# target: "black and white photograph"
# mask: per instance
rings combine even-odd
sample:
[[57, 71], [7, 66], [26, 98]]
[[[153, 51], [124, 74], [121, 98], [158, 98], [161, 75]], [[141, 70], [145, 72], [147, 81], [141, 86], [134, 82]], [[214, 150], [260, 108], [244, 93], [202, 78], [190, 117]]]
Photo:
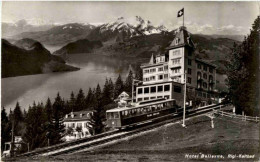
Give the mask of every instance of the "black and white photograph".
[[75, 162], [79, 161], [96, 162], [137, 162], [224, 161], [260, 161], [259, 124], [260, 84], [260, 1], [254, 1], [1, 1], [0, 17], [1, 23], [1, 102], [1, 161], [30, 162]]

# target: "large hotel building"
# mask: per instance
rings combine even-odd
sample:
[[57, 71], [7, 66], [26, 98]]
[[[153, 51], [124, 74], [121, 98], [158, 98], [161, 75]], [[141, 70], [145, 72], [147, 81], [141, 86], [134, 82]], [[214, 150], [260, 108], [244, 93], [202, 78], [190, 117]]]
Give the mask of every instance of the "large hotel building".
[[[154, 56], [153, 54], [149, 62], [149, 63], [141, 65], [143, 72], [143, 84], [136, 87], [135, 92], [135, 98], [137, 102], [158, 98], [168, 98], [175, 99], [177, 103], [181, 106], [183, 106], [183, 97], [184, 85], [186, 81], [186, 83], [188, 96], [193, 96], [193, 102], [195, 97], [196, 100], [200, 100], [199, 105], [202, 106], [216, 102], [216, 95], [215, 91], [216, 83], [216, 67], [215, 65], [196, 58], [194, 52], [195, 47], [190, 35], [186, 28], [182, 26], [177, 33], [175, 37], [171, 43], [166, 49], [166, 53]], [[188, 97], [186, 101], [190, 104], [194, 104], [190, 97]]]

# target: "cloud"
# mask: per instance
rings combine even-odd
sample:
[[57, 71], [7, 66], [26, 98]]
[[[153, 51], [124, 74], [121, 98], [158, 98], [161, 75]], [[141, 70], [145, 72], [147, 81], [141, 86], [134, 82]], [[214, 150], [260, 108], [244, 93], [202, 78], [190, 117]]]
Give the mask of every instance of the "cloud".
[[[194, 34], [203, 34], [210, 35], [214, 34], [223, 35], [246, 35], [249, 31], [247, 27], [237, 26], [231, 24], [224, 26], [219, 27], [215, 27], [211, 24], [199, 24], [195, 22], [188, 21], [186, 22], [185, 23], [186, 28], [187, 26], [188, 31]], [[179, 21], [175, 24], [174, 24], [169, 23], [165, 26], [172, 30], [175, 29], [176, 29], [182, 25], [182, 21]]]

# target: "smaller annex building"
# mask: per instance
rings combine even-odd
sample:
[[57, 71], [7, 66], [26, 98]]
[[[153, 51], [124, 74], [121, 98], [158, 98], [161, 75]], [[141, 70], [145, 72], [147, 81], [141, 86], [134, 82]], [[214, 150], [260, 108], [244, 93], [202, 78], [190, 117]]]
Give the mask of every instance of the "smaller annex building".
[[67, 132], [65, 137], [66, 141], [74, 140], [79, 138], [91, 136], [90, 129], [92, 127], [91, 124], [91, 119], [94, 113], [94, 109], [93, 111], [86, 111], [70, 112], [70, 113], [65, 115], [64, 122], [66, 132]]

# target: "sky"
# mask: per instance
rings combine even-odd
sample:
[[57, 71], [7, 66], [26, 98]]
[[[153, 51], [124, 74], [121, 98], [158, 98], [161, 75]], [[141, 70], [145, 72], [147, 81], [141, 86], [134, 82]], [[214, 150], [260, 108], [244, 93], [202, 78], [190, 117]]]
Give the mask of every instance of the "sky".
[[177, 18], [177, 11], [184, 7], [184, 19], [185, 25], [189, 31], [193, 33], [210, 34], [248, 34], [253, 23], [260, 11], [260, 2], [255, 1], [253, 2], [204, 2], [200, 1], [194, 2], [183, 2], [179, 1], [171, 2], [128, 2], [130, 1], [120, 2], [71, 2], [67, 1], [49, 2], [45, 1], [41, 2], [36, 2], [30, 1], [26, 2], [16, 1], [11, 2], [6, 1], [2, 3], [2, 22], [6, 22], [13, 23], [24, 18], [29, 24], [62, 24], [75, 22], [82, 23], [88, 23], [97, 24], [111, 22], [115, 21], [118, 17], [123, 17], [127, 18], [136, 16], [140, 16], [146, 20], [150, 20], [155, 25], [164, 25], [169, 29], [175, 29], [182, 24], [182, 18]]

